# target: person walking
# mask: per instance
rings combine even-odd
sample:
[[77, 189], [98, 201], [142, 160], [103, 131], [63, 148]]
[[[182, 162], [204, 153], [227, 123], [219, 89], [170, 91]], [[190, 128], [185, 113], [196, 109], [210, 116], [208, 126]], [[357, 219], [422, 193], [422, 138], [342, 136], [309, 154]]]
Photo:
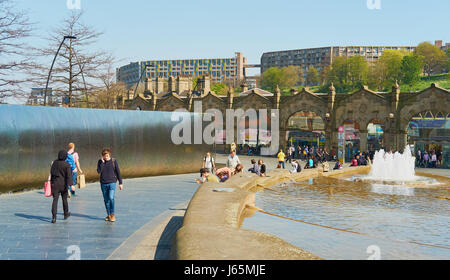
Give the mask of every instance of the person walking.
[[423, 157], [423, 162], [424, 168], [429, 168], [429, 155], [427, 151], [425, 151]]
[[208, 169], [209, 173], [213, 173], [215, 170], [216, 169], [215, 164], [214, 158], [211, 156], [210, 152], [207, 152], [203, 160], [203, 163], [202, 168], [204, 168]]
[[98, 162], [97, 169], [98, 174], [100, 174], [100, 178], [101, 188], [103, 196], [107, 214], [105, 221], [116, 222], [115, 211], [115, 196], [116, 184], [119, 180], [119, 189], [123, 191], [123, 184], [121, 175], [118, 163], [115, 159], [111, 157], [111, 151], [108, 149], [103, 149], [102, 156]]
[[282, 167], [284, 170], [285, 168], [285, 154], [284, 154], [282, 149], [279, 150], [281, 151], [277, 154], [278, 162]]
[[431, 153], [431, 166], [432, 168], [436, 168], [437, 166], [437, 156], [434, 150]]
[[422, 163], [422, 156], [421, 151], [419, 148], [416, 153], [416, 157], [417, 167], [421, 167]]
[[68, 145], [68, 149], [67, 153], [68, 153], [66, 161], [69, 163], [72, 169], [72, 177], [73, 185], [70, 186], [69, 189], [68, 197], [75, 196], [75, 186], [77, 183], [77, 178], [78, 174], [82, 174], [83, 173], [80, 166], [78, 153], [75, 152], [75, 144], [73, 143], [69, 143]]
[[52, 210], [52, 223], [56, 223], [57, 209], [59, 196], [61, 195], [62, 199], [64, 215], [65, 221], [70, 215], [67, 198], [68, 196], [68, 190], [69, 186], [73, 185], [72, 176], [72, 170], [70, 164], [66, 162], [67, 156], [67, 152], [63, 150], [58, 153], [58, 159], [53, 162], [51, 168], [50, 173], [50, 177], [52, 193], [53, 197]]

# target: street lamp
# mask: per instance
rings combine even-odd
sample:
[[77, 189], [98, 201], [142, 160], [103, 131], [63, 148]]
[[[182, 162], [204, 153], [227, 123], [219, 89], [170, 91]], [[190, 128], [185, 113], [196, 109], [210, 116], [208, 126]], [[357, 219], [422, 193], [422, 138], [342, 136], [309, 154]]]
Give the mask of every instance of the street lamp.
[[46, 84], [44, 95], [44, 106], [46, 106], [47, 102], [47, 94], [49, 81], [53, 67], [59, 52], [63, 44], [66, 39], [76, 39], [76, 37], [74, 36], [64, 36], [64, 37], [61, 43], [60, 44], [58, 49], [53, 60], [51, 67], [49, 71], [49, 72]]

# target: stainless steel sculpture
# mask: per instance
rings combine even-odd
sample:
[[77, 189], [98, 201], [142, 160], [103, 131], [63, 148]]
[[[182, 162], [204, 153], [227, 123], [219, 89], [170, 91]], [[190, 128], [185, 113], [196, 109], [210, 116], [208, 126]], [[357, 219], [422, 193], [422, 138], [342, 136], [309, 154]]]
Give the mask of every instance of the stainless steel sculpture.
[[113, 157], [117, 159], [124, 177], [135, 177], [196, 172], [200, 169], [202, 156], [210, 147], [206, 145], [174, 145], [171, 140], [171, 130], [177, 123], [171, 121], [171, 112], [158, 112], [67, 108], [39, 107], [12, 105], [0, 105], [0, 193], [43, 186], [48, 176], [51, 163], [56, 159], [58, 150], [67, 149], [67, 144], [71, 142], [76, 143], [76, 150], [80, 156], [80, 163], [85, 174], [87, 180], [98, 180], [96, 168], [102, 149], [107, 147], [112, 150]]

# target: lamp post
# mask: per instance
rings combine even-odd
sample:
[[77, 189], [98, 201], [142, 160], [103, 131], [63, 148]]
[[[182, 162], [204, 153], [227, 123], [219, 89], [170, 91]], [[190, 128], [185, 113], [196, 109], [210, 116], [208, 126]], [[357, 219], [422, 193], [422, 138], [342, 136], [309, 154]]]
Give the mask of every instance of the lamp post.
[[59, 52], [63, 44], [66, 39], [76, 39], [76, 37], [74, 36], [64, 36], [64, 37], [61, 43], [60, 44], [58, 49], [56, 53], [50, 68], [46, 84], [44, 95], [44, 106], [48, 105], [47, 104], [47, 96], [48, 86], [51, 74], [51, 72], [53, 68], [55, 62]]

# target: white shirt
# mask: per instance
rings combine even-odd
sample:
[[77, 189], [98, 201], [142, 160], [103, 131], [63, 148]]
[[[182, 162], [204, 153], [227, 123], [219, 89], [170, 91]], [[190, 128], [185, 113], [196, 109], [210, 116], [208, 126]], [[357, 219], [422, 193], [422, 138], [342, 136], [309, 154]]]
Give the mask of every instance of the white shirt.
[[232, 155], [229, 155], [227, 161], [227, 167], [230, 168], [230, 167], [232, 168], [236, 168], [237, 165], [240, 164], [240, 161], [237, 155], [236, 155], [233, 157], [230, 156]]
[[292, 164], [293, 168], [294, 169], [289, 172], [293, 173], [297, 173], [298, 164], [297, 163], [293, 161], [291, 164]]
[[211, 157], [206, 157], [204, 158], [205, 164], [205, 168], [211, 169], [212, 171], [213, 166], [212, 164], [214, 163], [214, 159]]

